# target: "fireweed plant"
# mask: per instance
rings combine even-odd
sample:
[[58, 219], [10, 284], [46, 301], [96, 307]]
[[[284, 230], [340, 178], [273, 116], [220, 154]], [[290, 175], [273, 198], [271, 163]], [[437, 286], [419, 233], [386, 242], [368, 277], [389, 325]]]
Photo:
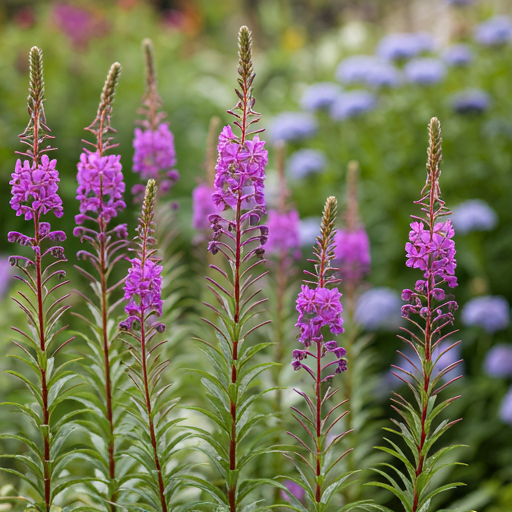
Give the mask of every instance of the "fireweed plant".
[[[114, 63], [110, 69], [102, 92], [96, 117], [86, 130], [95, 136], [95, 142], [84, 141], [89, 145], [80, 156], [77, 177], [78, 185], [76, 198], [80, 202], [79, 213], [75, 218], [77, 225], [72, 233], [92, 250], [81, 249], [76, 256], [89, 263], [93, 269], [89, 271], [76, 264], [75, 268], [89, 281], [93, 294], [92, 298], [84, 293], [77, 291], [87, 304], [91, 317], [75, 314], [89, 326], [92, 337], [82, 333], [78, 333], [86, 342], [88, 347], [86, 371], [85, 375], [91, 391], [82, 393], [80, 399], [93, 415], [90, 419], [80, 420], [91, 438], [91, 450], [83, 451], [83, 456], [88, 457], [103, 485], [98, 486], [92, 483], [88, 485], [101, 510], [116, 510], [116, 506], [106, 504], [118, 500], [119, 485], [133, 464], [129, 459], [121, 458], [119, 430], [126, 412], [120, 404], [123, 400], [123, 383], [125, 372], [121, 362], [123, 355], [123, 345], [118, 335], [117, 320], [122, 299], [113, 300], [112, 296], [118, 292], [124, 279], [112, 283], [112, 273], [117, 264], [125, 261], [128, 235], [126, 224], [110, 224], [126, 206], [122, 198], [125, 188], [119, 155], [106, 154], [115, 147], [112, 135], [116, 132], [111, 125], [112, 105], [121, 71], [120, 63]], [[98, 491], [103, 487], [105, 492]]]
[[240, 136], [235, 135], [230, 126], [225, 126], [219, 137], [215, 182], [214, 201], [223, 213], [210, 215], [209, 220], [213, 229], [213, 236], [208, 248], [213, 255], [221, 253], [229, 264], [229, 273], [215, 265], [210, 265], [222, 278], [221, 282], [207, 277], [209, 287], [220, 306], [206, 304], [217, 314], [217, 322], [205, 321], [215, 330], [218, 345], [202, 339], [203, 349], [213, 368], [212, 372], [199, 371], [211, 409], [196, 408], [216, 425], [215, 433], [196, 427], [192, 427], [197, 437], [205, 441], [211, 449], [203, 449], [224, 481], [223, 489], [202, 477], [189, 476], [189, 481], [206, 492], [222, 507], [229, 508], [230, 512], [251, 509], [255, 504], [242, 505], [244, 498], [264, 483], [264, 480], [243, 478], [243, 470], [253, 458], [268, 451], [260, 446], [258, 437], [248, 436], [265, 415], [255, 415], [251, 408], [259, 396], [249, 388], [256, 377], [275, 363], [251, 364], [251, 359], [270, 344], [262, 343], [246, 348], [247, 338], [257, 329], [269, 322], [264, 321], [256, 325], [251, 320], [258, 314], [257, 309], [266, 299], [257, 299], [261, 291], [255, 285], [266, 274], [258, 271], [263, 262], [263, 246], [267, 239], [268, 227], [259, 224], [265, 210], [263, 191], [267, 153], [255, 130], [249, 131], [251, 125], [262, 117], [253, 110], [255, 101], [252, 94], [253, 74], [251, 32], [244, 26], [239, 30], [238, 102], [233, 110], [227, 111], [236, 118], [234, 124], [240, 129]]
[[422, 197], [414, 203], [420, 205], [424, 216], [413, 216], [408, 242], [405, 247], [407, 255], [407, 266], [418, 269], [424, 274], [416, 283], [414, 290], [405, 289], [401, 296], [408, 303], [402, 307], [402, 316], [413, 325], [409, 328], [402, 328], [407, 336], [398, 336], [413, 349], [414, 360], [399, 352], [414, 370], [408, 371], [398, 366], [394, 366], [397, 376], [411, 389], [416, 403], [411, 404], [402, 395], [393, 392], [392, 407], [401, 416], [400, 420], [392, 420], [398, 429], [384, 429], [400, 436], [412, 453], [412, 461], [394, 441], [385, 439], [392, 446], [379, 448], [398, 459], [405, 466], [406, 474], [393, 465], [384, 463], [397, 474], [404, 487], [399, 485], [393, 477], [383, 471], [375, 469], [390, 483], [373, 483], [392, 492], [401, 502], [406, 512], [426, 512], [430, 510], [432, 499], [440, 493], [464, 484], [459, 482], [436, 487], [432, 479], [438, 470], [460, 463], [442, 462], [444, 456], [461, 445], [453, 445], [441, 448], [429, 456], [433, 446], [448, 429], [462, 419], [451, 421], [444, 419], [434, 428], [434, 419], [459, 396], [448, 398], [437, 404], [438, 394], [461, 376], [456, 377], [443, 384], [440, 382], [443, 376], [461, 364], [460, 360], [451, 364], [434, 375], [433, 369], [443, 355], [458, 345], [460, 341], [453, 343], [435, 358], [433, 354], [436, 348], [456, 331], [443, 334], [442, 330], [454, 323], [453, 311], [459, 306], [443, 287], [453, 288], [458, 285], [455, 275], [456, 262], [455, 257], [454, 232], [450, 220], [441, 220], [450, 213], [441, 197], [439, 181], [442, 144], [440, 121], [436, 118], [432, 118], [429, 125], [429, 141], [426, 183], [422, 191]]
[[[304, 490], [305, 506], [297, 497], [297, 490], [280, 485], [283, 491], [287, 493], [289, 504], [283, 505], [295, 510], [320, 512], [326, 510], [335, 494], [345, 485], [352, 472], [339, 473], [336, 469], [338, 464], [350, 450], [339, 455], [334, 453], [337, 445], [349, 432], [336, 433], [334, 428], [350, 411], [337, 414], [340, 407], [347, 403], [346, 399], [330, 408], [326, 405], [338, 390], [330, 386], [334, 378], [347, 370], [346, 350], [334, 340], [325, 341], [324, 336], [328, 329], [331, 334], [338, 335], [344, 332], [342, 314], [341, 294], [336, 286], [341, 280], [336, 276], [340, 269], [332, 267], [331, 263], [335, 256], [335, 223], [338, 203], [334, 197], [328, 197], [323, 212], [320, 234], [313, 249], [314, 259], [308, 261], [314, 263], [314, 272], [305, 271], [314, 281], [305, 281], [296, 301], [296, 307], [299, 314], [297, 325], [300, 331], [298, 338], [303, 348], [293, 350], [293, 368], [298, 371], [303, 370], [312, 378], [314, 394], [312, 399], [305, 391], [294, 389], [306, 402], [306, 413], [293, 406], [294, 416], [305, 432], [306, 442], [293, 432], [288, 432], [306, 452], [306, 456], [295, 450], [286, 454], [294, 463], [299, 477], [285, 477]], [[366, 503], [364, 502], [345, 504], [337, 510], [346, 511]]]
[[51, 140], [43, 106], [44, 99], [43, 57], [41, 49], [33, 47], [29, 54], [30, 78], [28, 101], [29, 123], [19, 139], [29, 147], [25, 152], [17, 152], [29, 160], [17, 160], [11, 182], [12, 192], [11, 205], [18, 215], [33, 223], [33, 234], [9, 232], [8, 241], [30, 247], [31, 257], [10, 256], [10, 264], [20, 269], [21, 275], [14, 276], [27, 287], [26, 292], [18, 291], [19, 298], [13, 298], [27, 317], [27, 327], [11, 327], [21, 337], [12, 341], [23, 353], [13, 356], [27, 365], [34, 374], [30, 377], [16, 371], [7, 372], [23, 381], [35, 400], [33, 404], [8, 403], [30, 419], [38, 434], [33, 440], [21, 434], [0, 434], [1, 438], [20, 441], [28, 449], [27, 454], [10, 455], [2, 454], [3, 458], [13, 458], [24, 466], [25, 472], [7, 468], [1, 470], [14, 474], [27, 485], [26, 495], [15, 497], [28, 503], [27, 507], [40, 512], [50, 512], [59, 494], [77, 481], [63, 472], [74, 455], [67, 450], [66, 440], [76, 427], [72, 421], [75, 411], [62, 415], [59, 406], [65, 401], [73, 397], [74, 387], [68, 384], [77, 375], [68, 369], [73, 360], [58, 364], [55, 357], [74, 337], [61, 342], [59, 336], [68, 326], [61, 326], [61, 318], [70, 306], [64, 304], [69, 294], [59, 295], [61, 288], [69, 282], [63, 280], [66, 273], [57, 266], [65, 260], [63, 247], [52, 244], [67, 239], [63, 231], [52, 231], [49, 222], [43, 220], [44, 215], [52, 213], [59, 219], [63, 214], [62, 202], [58, 194], [59, 174], [56, 168], [56, 160], [50, 160], [47, 153], [55, 149], [45, 143]]
[[[153, 42], [149, 39], [144, 39], [142, 43], [146, 70], [146, 88], [142, 100], [142, 106], [138, 112], [145, 118], [137, 122], [142, 126], [135, 129], [135, 136], [133, 142], [134, 151], [133, 160], [133, 171], [140, 174], [140, 178], [145, 182], [149, 179], [156, 180], [160, 193], [164, 194], [170, 191], [173, 185], [179, 178], [179, 173], [174, 167], [177, 161], [173, 135], [169, 128], [168, 123], [163, 121], [167, 114], [160, 110], [163, 104], [162, 100], [158, 93]], [[141, 201], [144, 196], [145, 185], [137, 184], [132, 189], [132, 194]]]
[[154, 234], [154, 214], [157, 191], [156, 180], [150, 179], [147, 184], [137, 231], [135, 257], [130, 260], [131, 265], [124, 286], [124, 299], [128, 302], [125, 307], [127, 318], [120, 323], [119, 328], [127, 334], [125, 341], [134, 360], [127, 371], [136, 389], [130, 395], [133, 406], [127, 409], [135, 421], [135, 428], [128, 434], [133, 444], [127, 452], [128, 456], [136, 460], [143, 469], [133, 475], [142, 485], [133, 489], [148, 506], [142, 507], [139, 501], [135, 509], [166, 512], [172, 509], [171, 500], [180, 483], [178, 476], [182, 465], [169, 464], [174, 461], [178, 444], [190, 434], [183, 432], [171, 436], [171, 429], [182, 420], [170, 416], [177, 403], [177, 400], [169, 400], [169, 392], [170, 384], [162, 385], [162, 375], [170, 363], [163, 358], [160, 349], [165, 341], [158, 341], [158, 334], [165, 331], [165, 325], [158, 320], [162, 313], [162, 267], [159, 262]]
[[[335, 238], [335, 265], [339, 267], [342, 280], [340, 287], [344, 293], [345, 319], [344, 327], [345, 329], [344, 344], [350, 364], [343, 378], [340, 391], [343, 398], [348, 400], [350, 405], [350, 414], [345, 417], [344, 428], [351, 432], [342, 440], [342, 446], [354, 447], [342, 461], [342, 466], [348, 471], [363, 470], [376, 464], [375, 456], [376, 452], [372, 451], [380, 427], [373, 417], [376, 411], [371, 407], [375, 388], [378, 384], [376, 376], [371, 374], [372, 366], [375, 362], [376, 355], [369, 346], [371, 335], [362, 333], [354, 318], [355, 305], [357, 297], [365, 286], [365, 278], [370, 270], [370, 248], [368, 235], [360, 219], [357, 195], [357, 178], [359, 167], [358, 162], [352, 161], [348, 165], [344, 221], [343, 226], [337, 230]], [[364, 478], [362, 473], [357, 480], [342, 491], [346, 502], [356, 501], [362, 497]]]
[[[275, 444], [280, 445], [284, 443], [284, 431], [288, 418], [283, 413], [283, 386], [287, 385], [283, 373], [287, 368], [282, 364], [287, 356], [287, 351], [294, 341], [295, 330], [294, 325], [296, 321], [293, 305], [297, 292], [298, 286], [296, 277], [297, 271], [297, 257], [300, 253], [299, 220], [298, 211], [292, 208], [289, 203], [290, 192], [285, 175], [285, 147], [282, 142], [276, 148], [276, 161], [279, 181], [278, 190], [278, 203], [275, 208], [268, 210], [268, 223], [269, 233], [266, 250], [270, 272], [265, 292], [269, 295], [269, 311], [272, 322], [268, 327], [269, 335], [274, 343], [273, 361], [279, 364], [271, 369], [271, 384], [275, 389], [275, 393], [267, 395], [266, 399], [271, 405], [279, 422], [279, 426], [276, 430]], [[278, 450], [273, 456], [272, 475], [283, 475], [283, 462], [287, 462]], [[282, 494], [279, 488], [275, 488], [274, 503], [282, 501]]]

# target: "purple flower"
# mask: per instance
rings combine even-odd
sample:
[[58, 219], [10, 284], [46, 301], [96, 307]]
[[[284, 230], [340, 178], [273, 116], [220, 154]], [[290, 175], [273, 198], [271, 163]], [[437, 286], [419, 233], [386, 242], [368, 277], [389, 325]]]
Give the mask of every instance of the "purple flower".
[[507, 393], [504, 397], [501, 403], [500, 408], [499, 414], [500, 418], [503, 422], [508, 424], [512, 426], [512, 387], [510, 387]]
[[402, 321], [400, 312], [401, 306], [400, 296], [395, 290], [385, 287], [376, 287], [364, 292], [357, 300], [354, 316], [355, 322], [366, 330], [371, 331], [394, 331], [401, 325]]
[[362, 227], [354, 231], [338, 230], [335, 236], [335, 251], [336, 263], [339, 268], [343, 278], [354, 282], [359, 280], [370, 271], [370, 249], [368, 235]]
[[245, 140], [243, 145], [233, 133], [230, 127], [226, 125], [219, 137], [215, 182], [215, 191], [212, 197], [215, 205], [221, 209], [231, 208], [236, 209], [240, 198], [240, 206], [242, 210], [250, 210], [257, 206], [264, 209], [264, 193], [265, 167], [268, 160], [268, 152], [264, 149], [265, 141], [260, 141], [258, 134], [251, 140]]
[[313, 111], [320, 109], [328, 109], [341, 91], [340, 87], [337, 84], [328, 82], [322, 82], [311, 85], [307, 88], [301, 98], [301, 107], [306, 110]]
[[[407, 260], [407, 266], [425, 271], [424, 277], [427, 278], [430, 271], [432, 271], [434, 276], [440, 278], [440, 283], [446, 281], [450, 287], [456, 286], [456, 278], [454, 277], [456, 265], [455, 254], [455, 245], [453, 240], [454, 232], [450, 221], [435, 223], [434, 230], [432, 237], [421, 221], [411, 223], [411, 230], [409, 234], [409, 242], [405, 245]], [[432, 268], [429, 270], [429, 257], [433, 258]]]
[[498, 344], [491, 348], [487, 354], [484, 363], [484, 370], [486, 374], [495, 377], [508, 377], [512, 376], [512, 345]]
[[472, 4], [477, 0], [445, 0], [447, 4], [459, 7], [467, 6]]
[[462, 311], [461, 319], [463, 324], [468, 327], [473, 326], [477, 326], [481, 327], [491, 334], [504, 329], [509, 325], [510, 319], [510, 308], [508, 303], [505, 298], [498, 296], [482, 296], [474, 298], [467, 302]]
[[431, 51], [433, 47], [433, 42], [432, 38], [429, 34], [421, 33], [395, 33], [385, 36], [380, 42], [377, 49], [377, 55], [383, 59], [392, 60], [399, 60], [412, 58], [426, 51]]
[[76, 198], [80, 201], [80, 215], [75, 216], [77, 224], [82, 224], [85, 219], [85, 214], [91, 211], [97, 214], [99, 222], [108, 223], [112, 218], [117, 216], [118, 212], [127, 206], [121, 198], [125, 188], [119, 154], [99, 157], [99, 154], [86, 151], [80, 155], [80, 161], [77, 166], [78, 170], [77, 177], [78, 185]]
[[510, 42], [512, 38], [512, 23], [509, 17], [505, 16], [495, 16], [478, 25], [475, 32], [475, 38], [477, 42], [484, 46], [500, 46]]
[[325, 168], [327, 161], [324, 153], [318, 150], [310, 149], [300, 149], [293, 153], [288, 160], [287, 165], [288, 171], [291, 176], [296, 179], [302, 179], [312, 174], [321, 172]]
[[62, 201], [58, 194], [59, 173], [56, 169], [56, 160], [50, 160], [45, 153], [41, 158], [41, 163], [35, 167], [25, 160], [22, 165], [21, 160], [17, 160], [14, 173], [11, 174], [12, 178], [9, 184], [12, 185], [12, 198], [10, 203], [17, 216], [24, 215], [25, 220], [30, 220], [35, 217], [39, 218], [40, 215], [53, 211], [56, 217], [60, 218], [63, 214]]
[[443, 59], [447, 65], [454, 67], [463, 67], [468, 65], [472, 62], [474, 57], [472, 52], [468, 45], [462, 44], [457, 44], [447, 48], [442, 55]]
[[317, 130], [317, 123], [314, 117], [308, 114], [299, 112], [283, 112], [275, 117], [270, 127], [270, 132], [271, 138], [275, 141], [289, 141], [302, 140], [313, 136]]
[[[134, 150], [133, 161], [133, 172], [139, 172], [142, 180], [153, 179], [161, 181], [159, 185], [162, 192], [167, 193], [179, 178], [179, 173], [173, 168], [177, 162], [173, 135], [169, 128], [167, 123], [161, 123], [154, 131], [148, 128], [143, 130], [139, 128], [135, 128], [135, 137], [133, 141]], [[133, 188], [132, 193], [137, 194], [140, 188]]]
[[70, 40], [75, 47], [81, 47], [85, 46], [91, 37], [102, 35], [106, 30], [106, 24], [94, 18], [90, 12], [77, 6], [66, 3], [58, 3], [54, 5], [53, 16], [59, 28]]
[[357, 84], [366, 85], [372, 87], [392, 87], [398, 85], [399, 81], [398, 71], [393, 65], [374, 56], [362, 55], [356, 55], [343, 60], [338, 66], [336, 70], [336, 78], [343, 83], [350, 84]]
[[336, 121], [359, 116], [374, 109], [377, 103], [376, 97], [372, 94], [366, 91], [360, 90], [355, 90], [341, 93], [331, 107], [330, 112], [332, 118]]
[[218, 212], [212, 200], [212, 194], [215, 192], [213, 188], [206, 184], [200, 184], [194, 188], [192, 195], [193, 201], [193, 216], [192, 225], [194, 229], [202, 231], [210, 228], [210, 223], [208, 219], [208, 215]]
[[424, 57], [426, 58], [418, 58], [407, 63], [404, 68], [405, 75], [408, 82], [424, 85], [429, 85], [437, 83], [444, 79], [446, 72], [444, 64], [438, 59]]
[[496, 213], [485, 201], [478, 199], [472, 199], [464, 202], [453, 208], [450, 219], [455, 229], [462, 235], [468, 234], [473, 231], [489, 231], [495, 228], [498, 222], [498, 218]]
[[486, 111], [490, 106], [490, 96], [484, 91], [477, 89], [468, 89], [453, 95], [451, 99], [451, 105], [454, 111], [460, 114], [480, 114]]
[[[304, 499], [305, 495], [305, 491], [302, 486], [293, 481], [288, 480], [284, 482], [285, 486], [292, 495], [300, 501]], [[285, 491], [281, 490], [281, 497], [285, 500], [289, 502], [291, 501], [289, 495]]]
[[156, 312], [160, 317], [162, 314], [162, 306], [161, 293], [162, 279], [161, 274], [162, 270], [162, 266], [149, 259], [144, 260], [144, 266], [139, 258], [130, 259], [131, 267], [128, 271], [128, 275], [124, 287], [124, 299], [129, 301], [125, 308], [126, 313], [131, 317], [134, 316], [142, 317], [150, 312]]
[[280, 251], [293, 251], [300, 248], [299, 227], [299, 213], [295, 210], [281, 213], [275, 210], [269, 210], [267, 223], [269, 232], [266, 248], [271, 253], [276, 253]]

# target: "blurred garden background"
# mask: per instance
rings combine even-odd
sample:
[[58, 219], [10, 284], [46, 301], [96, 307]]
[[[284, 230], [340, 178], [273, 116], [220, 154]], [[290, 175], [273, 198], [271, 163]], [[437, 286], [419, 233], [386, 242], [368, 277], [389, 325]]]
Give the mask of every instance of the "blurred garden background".
[[[163, 0], [46, 1], [0, 0], [0, 248], [0, 370], [10, 366], [10, 325], [23, 319], [9, 298], [14, 286], [7, 258], [13, 249], [7, 242], [7, 231], [22, 231], [23, 220], [11, 211], [9, 182], [20, 147], [18, 136], [27, 124], [28, 51], [34, 44], [43, 49], [45, 61], [46, 115], [55, 140], [65, 216], [53, 224], [71, 234], [77, 211], [75, 171], [88, 126], [94, 117], [106, 73], [114, 60], [123, 66], [113, 117], [128, 192], [139, 179], [131, 170], [133, 128], [144, 87], [144, 62], [140, 45], [143, 38], [151, 36], [155, 47], [160, 92], [175, 140], [180, 178], [169, 194], [168, 208], [173, 211], [174, 246], [187, 264], [182, 274], [191, 278], [179, 322], [198, 313], [189, 303], [200, 293], [204, 235], [192, 228], [192, 189], [206, 178], [207, 131], [212, 115], [230, 123], [226, 110], [235, 105], [236, 37], [239, 26], [246, 23], [253, 32], [256, 77], [254, 92], [270, 154], [267, 185], [269, 203], [278, 197], [276, 144], [285, 141], [285, 167], [291, 203], [300, 211], [304, 261], [314, 240], [325, 198], [334, 194], [345, 208], [347, 166], [354, 159], [360, 164], [358, 192], [360, 218], [367, 230], [371, 246], [371, 269], [355, 312], [361, 327], [372, 335], [373, 364], [372, 421], [382, 427], [391, 414], [388, 391], [399, 386], [389, 372], [401, 342], [395, 338], [400, 323], [401, 289], [411, 287], [415, 274], [405, 266], [404, 246], [408, 235], [409, 215], [419, 213], [414, 203], [424, 185], [428, 120], [436, 115], [442, 123], [444, 140], [441, 185], [446, 205], [453, 210], [458, 267], [456, 327], [460, 329], [463, 376], [453, 387], [463, 397], [452, 407], [451, 418], [465, 418], [447, 436], [468, 446], [456, 455], [469, 466], [457, 466], [450, 478], [468, 484], [443, 496], [437, 507], [486, 512], [512, 511], [512, 331], [509, 320], [512, 297], [512, 2], [505, 0]], [[23, 393], [20, 385], [1, 371], [0, 398], [4, 402]], [[65, 243], [69, 279], [81, 281], [72, 267], [81, 242], [70, 235]], [[10, 493], [17, 480], [0, 473], [0, 492]], [[13, 415], [1, 414], [0, 431], [13, 430]], [[136, 208], [122, 214], [133, 233]], [[184, 357], [174, 344], [169, 357]], [[188, 334], [179, 343], [191, 345]], [[390, 506], [386, 494], [377, 498]]]

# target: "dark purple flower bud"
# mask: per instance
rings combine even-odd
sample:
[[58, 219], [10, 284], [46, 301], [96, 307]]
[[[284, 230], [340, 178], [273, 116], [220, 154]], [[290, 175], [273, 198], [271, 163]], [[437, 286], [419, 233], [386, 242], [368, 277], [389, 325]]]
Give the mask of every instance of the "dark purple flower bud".
[[337, 358], [341, 358], [346, 356], [346, 349], [342, 347], [339, 347], [334, 350], [334, 353]]
[[8, 241], [12, 243], [18, 243], [23, 246], [31, 245], [34, 239], [27, 236], [21, 233], [12, 231], [8, 233]]
[[65, 241], [66, 239], [66, 234], [62, 231], [53, 231], [48, 234], [49, 239], [52, 241]]
[[212, 253], [213, 255], [217, 254], [218, 250], [218, 245], [216, 242], [212, 241], [208, 244], [208, 251]]
[[416, 296], [416, 295], [413, 291], [408, 289], [404, 289], [401, 296], [403, 300], [408, 301], [414, 296]]
[[180, 175], [178, 171], [174, 169], [172, 170], [167, 172], [166, 175], [169, 180], [173, 182], [175, 182], [179, 181], [180, 177]]
[[165, 324], [161, 323], [156, 323], [154, 326], [157, 332], [162, 333], [164, 332], [166, 328]]
[[344, 359], [340, 359], [336, 368], [335, 373], [338, 374], [347, 371], [347, 361]]
[[293, 350], [292, 355], [293, 358], [300, 361], [307, 358], [307, 353], [305, 350], [301, 350], [295, 349], [297, 350]]
[[435, 299], [439, 301], [440, 301], [444, 300], [445, 296], [445, 293], [443, 289], [439, 288], [434, 288], [432, 291], [432, 293]]
[[325, 343], [325, 348], [329, 351], [333, 351], [338, 348], [338, 345], [336, 341], [329, 341]]
[[43, 222], [39, 223], [39, 235], [42, 237], [44, 237], [48, 235], [49, 233], [51, 228], [50, 223], [46, 222]]
[[63, 260], [65, 259], [64, 252], [64, 248], [59, 246], [55, 246], [50, 249], [50, 252], [53, 257], [58, 260]]

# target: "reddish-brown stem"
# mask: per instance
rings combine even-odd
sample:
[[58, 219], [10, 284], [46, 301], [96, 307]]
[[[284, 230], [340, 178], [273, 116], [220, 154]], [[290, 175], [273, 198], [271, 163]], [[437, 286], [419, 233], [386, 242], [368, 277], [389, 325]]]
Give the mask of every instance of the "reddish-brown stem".
[[[432, 271], [433, 258], [431, 254], [428, 265], [427, 287], [426, 291], [427, 297], [427, 308], [425, 338], [425, 360], [429, 371], [425, 371], [425, 365], [423, 368], [424, 388], [425, 396], [422, 406], [421, 425], [421, 436], [419, 445], [417, 446], [418, 454], [418, 461], [416, 469], [416, 479], [414, 483], [414, 494], [412, 512], [416, 512], [419, 504], [419, 495], [417, 485], [419, 477], [423, 471], [424, 459], [423, 450], [427, 434], [426, 429], [426, 423], [429, 395], [428, 391], [430, 386], [431, 369], [430, 366], [432, 358], [431, 349], [431, 337], [432, 295], [432, 291], [435, 285], [434, 278]], [[434, 210], [436, 197], [436, 184], [433, 171], [431, 169], [430, 184], [430, 200], [428, 216], [429, 220], [430, 236], [430, 241], [432, 241], [434, 232], [435, 216]]]
[[[40, 349], [46, 356], [46, 347], [43, 303], [42, 268], [39, 234], [39, 223], [38, 214], [34, 211], [35, 244], [34, 242], [36, 275], [36, 287], [38, 306], [39, 338], [40, 338]], [[44, 481], [44, 499], [46, 512], [50, 512], [51, 505], [51, 501], [50, 442], [48, 429], [43, 435], [44, 455], [43, 467]], [[46, 370], [40, 366], [41, 386], [41, 391], [43, 406], [42, 410], [43, 414], [43, 424], [49, 429], [48, 389], [47, 382]], [[37, 125], [37, 116], [35, 120]], [[35, 133], [37, 136], [37, 129]]]
[[317, 353], [316, 357], [317, 361], [316, 376], [315, 389], [316, 397], [316, 451], [315, 460], [316, 458], [315, 470], [317, 479], [315, 496], [315, 500], [318, 504], [321, 500], [322, 492], [322, 487], [318, 480], [321, 474], [322, 454], [322, 435], [321, 428], [322, 424], [321, 411], [321, 384], [322, 376], [321, 378], [322, 370], [321, 364], [322, 350], [322, 343], [317, 341]]

